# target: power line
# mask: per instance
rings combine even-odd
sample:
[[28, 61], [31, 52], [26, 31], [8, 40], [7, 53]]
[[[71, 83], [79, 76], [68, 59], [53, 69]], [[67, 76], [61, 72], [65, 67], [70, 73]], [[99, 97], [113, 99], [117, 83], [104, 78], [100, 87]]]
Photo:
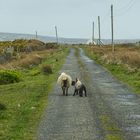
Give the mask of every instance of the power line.
[[133, 9], [131, 8], [135, 5], [136, 1], [137, 0], [132, 0], [128, 2], [130, 3], [125, 6], [121, 8], [115, 10], [118, 11], [115, 15], [115, 17], [124, 16], [122, 15], [129, 13], [127, 12], [131, 10], [129, 9]]
[[119, 11], [120, 11], [125, 9], [129, 7], [135, 0], [129, 0], [128, 2], [123, 4], [121, 7], [117, 8], [115, 9]]
[[[115, 8], [115, 12], [114, 15], [115, 13], [114, 17], [117, 17], [122, 16], [127, 13], [129, 13], [127, 12], [131, 10], [129, 9], [133, 9], [132, 8], [136, 3], [137, 0], [131, 0], [124, 6], [119, 8]], [[102, 22], [103, 26], [105, 22], [108, 21], [108, 20], [110, 17], [111, 16], [111, 19], [112, 24], [113, 25], [113, 6], [112, 7], [112, 15], [111, 15], [110, 16], [110, 11], [110, 9], [104, 17], [103, 15]], [[98, 15], [98, 26], [99, 30], [98, 28], [99, 32], [98, 30], [99, 35], [99, 39], [98, 39], [100, 43], [101, 38], [100, 33], [100, 18]], [[112, 41], [113, 43], [113, 39], [114, 39], [112, 36]], [[113, 29], [113, 26], [112, 25], [112, 28]], [[111, 31], [114, 32], [112, 31], [114, 30]]]

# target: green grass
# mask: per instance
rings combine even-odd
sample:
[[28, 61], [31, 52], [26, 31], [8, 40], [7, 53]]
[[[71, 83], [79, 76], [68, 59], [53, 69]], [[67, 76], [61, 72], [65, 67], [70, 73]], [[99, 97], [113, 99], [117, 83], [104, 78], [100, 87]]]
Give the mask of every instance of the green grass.
[[[27, 69], [22, 71], [21, 72], [23, 76], [23, 81], [17, 83], [5, 85], [0, 85], [0, 140], [32, 140], [36, 139], [36, 134], [39, 123], [40, 120], [44, 110], [46, 108], [48, 101], [48, 95], [52, 88], [57, 78], [58, 74], [58, 72], [60, 69], [65, 60], [65, 58], [68, 52], [67, 48], [62, 51], [61, 51], [53, 53], [49, 58], [43, 61], [40, 65], [36, 66], [31, 69]], [[41, 67], [45, 64], [48, 64], [52, 66], [53, 70], [53, 73], [48, 75], [44, 75], [41, 71]], [[55, 60], [58, 59], [58, 61]]]
[[133, 90], [135, 92], [139, 94], [140, 94], [140, 72], [136, 72], [130, 73], [129, 72], [124, 66], [120, 65], [105, 65], [112, 73], [114, 75], [120, 80], [124, 82], [130, 86]]
[[105, 138], [105, 140], [123, 140], [123, 139], [120, 135], [116, 134], [107, 134]]
[[122, 64], [121, 65], [113, 64], [106, 64], [101, 60], [100, 55], [101, 54], [96, 54], [92, 51], [90, 51], [84, 47], [84, 49], [86, 53], [90, 58], [95, 60], [98, 63], [102, 65], [110, 71], [116, 78], [120, 80], [126, 84], [130, 87], [131, 87], [134, 92], [138, 94], [140, 94], [140, 70], [139, 70], [135, 72], [130, 72], [126, 66]]

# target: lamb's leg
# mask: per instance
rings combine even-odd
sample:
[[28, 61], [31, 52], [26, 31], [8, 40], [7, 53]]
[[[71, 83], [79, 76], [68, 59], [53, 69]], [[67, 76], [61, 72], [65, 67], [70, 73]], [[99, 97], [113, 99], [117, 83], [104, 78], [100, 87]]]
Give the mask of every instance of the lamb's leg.
[[87, 97], [86, 87], [84, 85], [84, 89], [85, 95]]
[[73, 96], [75, 96], [76, 90], [77, 92], [76, 88], [75, 88]]
[[79, 90], [77, 88], [76, 90], [76, 95], [80, 94], [79, 93]]
[[79, 96], [82, 97], [83, 97], [83, 93], [81, 92], [79, 92]]
[[82, 97], [83, 97], [83, 91], [80, 87], [79, 92], [79, 96]]

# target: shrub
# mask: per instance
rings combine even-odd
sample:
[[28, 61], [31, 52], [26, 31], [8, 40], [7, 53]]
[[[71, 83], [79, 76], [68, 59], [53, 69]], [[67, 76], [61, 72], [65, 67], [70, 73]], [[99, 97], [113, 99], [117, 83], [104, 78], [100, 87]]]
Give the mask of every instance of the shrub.
[[6, 106], [5, 105], [0, 103], [0, 112], [2, 110], [6, 110]]
[[32, 70], [31, 73], [32, 76], [35, 76], [40, 74], [40, 71], [38, 70]]
[[52, 74], [52, 67], [49, 65], [45, 65], [43, 66], [42, 67], [42, 72], [45, 74]]
[[0, 70], [0, 85], [5, 84], [13, 83], [21, 81], [21, 75], [18, 71], [12, 70]]

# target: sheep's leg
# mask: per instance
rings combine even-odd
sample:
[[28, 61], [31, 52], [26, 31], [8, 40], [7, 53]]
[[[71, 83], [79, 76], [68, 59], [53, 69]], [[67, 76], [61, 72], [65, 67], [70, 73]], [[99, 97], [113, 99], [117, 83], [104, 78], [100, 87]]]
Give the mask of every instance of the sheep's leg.
[[65, 87], [62, 87], [63, 95], [65, 95]]
[[68, 88], [66, 88], [66, 96], [68, 96]]

